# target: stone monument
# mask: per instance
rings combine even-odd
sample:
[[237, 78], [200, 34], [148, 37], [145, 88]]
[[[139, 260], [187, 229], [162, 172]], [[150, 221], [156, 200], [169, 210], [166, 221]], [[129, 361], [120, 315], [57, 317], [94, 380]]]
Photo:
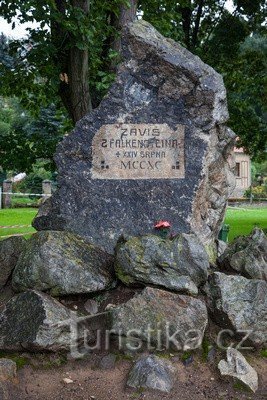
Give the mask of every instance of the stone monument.
[[120, 234], [139, 235], [151, 233], [155, 222], [162, 219], [170, 221], [174, 233], [195, 232], [207, 248], [211, 247], [220, 230], [227, 200], [235, 180], [231, 172], [233, 165], [232, 152], [235, 135], [225, 124], [228, 118], [225, 87], [221, 76], [197, 57], [175, 42], [162, 36], [146, 21], [138, 21], [126, 26], [122, 38], [122, 53], [124, 60], [118, 69], [116, 80], [98, 108], [78, 122], [74, 131], [59, 144], [55, 159], [59, 173], [59, 187], [55, 195], [45, 202], [34, 222], [35, 229], [67, 230], [79, 234], [112, 253]]

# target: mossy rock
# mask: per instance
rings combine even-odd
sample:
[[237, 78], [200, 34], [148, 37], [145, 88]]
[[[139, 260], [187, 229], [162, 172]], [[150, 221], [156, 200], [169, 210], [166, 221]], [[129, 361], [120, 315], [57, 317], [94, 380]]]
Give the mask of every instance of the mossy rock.
[[35, 289], [47, 292], [54, 296], [70, 294], [91, 293], [102, 291], [113, 286], [115, 281], [115, 276], [113, 268], [113, 257], [98, 247], [89, 243], [79, 236], [63, 231], [42, 231], [33, 235], [28, 242], [27, 246], [20, 256], [12, 277], [12, 285], [14, 290], [18, 292], [28, 289]]
[[179, 292], [195, 295], [198, 293], [198, 287], [203, 284], [207, 280], [209, 264], [209, 259], [204, 247], [194, 234], [181, 234], [172, 239], [164, 239], [155, 235], [148, 235], [137, 237], [130, 237], [128, 240], [120, 241], [117, 246], [115, 252], [115, 269], [117, 277], [126, 285], [130, 285], [138, 283], [155, 285]]

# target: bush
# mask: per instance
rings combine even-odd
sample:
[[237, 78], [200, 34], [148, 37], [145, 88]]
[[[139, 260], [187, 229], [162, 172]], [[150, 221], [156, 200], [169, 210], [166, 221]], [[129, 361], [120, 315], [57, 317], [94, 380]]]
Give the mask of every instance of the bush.
[[267, 186], [265, 185], [261, 185], [263, 186], [257, 186], [247, 189], [244, 194], [245, 197], [250, 198], [251, 194], [252, 194], [253, 198], [256, 199], [266, 199], [267, 197]]
[[30, 173], [21, 183], [19, 187], [22, 192], [31, 193], [42, 193], [42, 181], [43, 181], [42, 177], [39, 176], [34, 173]]
[[27, 175], [25, 179], [24, 179], [20, 182], [13, 186], [17, 188], [12, 191], [15, 191], [25, 193], [42, 193], [42, 181], [47, 179], [52, 180], [53, 175], [51, 171], [46, 170], [46, 161], [45, 160], [41, 161], [40, 161], [34, 165], [33, 166], [33, 171], [28, 174]]

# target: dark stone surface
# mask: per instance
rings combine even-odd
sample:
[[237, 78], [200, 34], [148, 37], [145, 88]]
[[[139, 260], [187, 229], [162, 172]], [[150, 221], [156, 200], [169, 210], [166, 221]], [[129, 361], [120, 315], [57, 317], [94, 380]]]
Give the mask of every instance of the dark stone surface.
[[[170, 348], [177, 350], [185, 350], [198, 348], [201, 344], [208, 320], [207, 311], [205, 303], [199, 299], [158, 289], [148, 287], [125, 303], [117, 306], [116, 308], [111, 310], [111, 315], [112, 331], [116, 334], [127, 336], [129, 339], [133, 337], [145, 341], [149, 345], [158, 346], [157, 349]], [[172, 340], [167, 339], [174, 335]]]
[[17, 373], [17, 367], [15, 362], [10, 359], [6, 358], [0, 358], [0, 381], [5, 380], [14, 380], [15, 377], [16, 379]]
[[[231, 184], [235, 181], [230, 171], [232, 150], [235, 136], [232, 131], [224, 126], [228, 118], [225, 90], [221, 76], [195, 56], [173, 41], [163, 37], [149, 24], [144, 21], [139, 21], [127, 26], [122, 37], [124, 62], [120, 65], [115, 83], [97, 109], [77, 123], [75, 130], [59, 145], [56, 156], [56, 161], [59, 172], [59, 190], [41, 209], [34, 223], [36, 229], [68, 230], [80, 234], [96, 244], [102, 246], [111, 253], [119, 236], [124, 233], [134, 236], [151, 232], [155, 221], [163, 219], [171, 222], [175, 233], [192, 231], [197, 233], [205, 244], [211, 245], [220, 229]], [[97, 132], [104, 124], [167, 124], [173, 130], [178, 124], [185, 125], [185, 178], [177, 179], [137, 179], [114, 180], [92, 179], [92, 140]]]
[[267, 237], [261, 229], [255, 228], [249, 236], [241, 236], [237, 238], [231, 243], [227, 247], [223, 253], [218, 259], [218, 263], [221, 268], [229, 271], [234, 270], [247, 278], [267, 280]]
[[249, 334], [248, 338], [248, 342], [256, 347], [263, 345], [267, 342], [267, 284], [264, 280], [248, 279], [242, 276], [227, 275], [218, 271], [209, 276], [209, 283], [206, 287], [207, 297], [207, 305], [212, 317], [219, 326], [223, 328], [232, 330], [233, 335], [244, 338], [246, 334]]
[[139, 283], [148, 284], [164, 287], [170, 290], [194, 295], [198, 294], [198, 287], [206, 282], [208, 276], [209, 262], [208, 256], [203, 245], [195, 234], [181, 234], [171, 240], [169, 239], [163, 239], [155, 235], [149, 235], [138, 237], [132, 237], [124, 241], [121, 240], [116, 247], [115, 256], [115, 268], [118, 278], [127, 285]]
[[116, 355], [114, 354], [109, 354], [101, 358], [99, 365], [99, 368], [104, 370], [113, 369], [115, 367], [116, 359]]
[[45, 294], [35, 291], [27, 291], [12, 298], [6, 305], [3, 311], [0, 315], [0, 350], [7, 350], [24, 351], [26, 350], [35, 351], [39, 350], [44, 351], [53, 351], [68, 350], [70, 345], [70, 328], [66, 325], [60, 323], [70, 319], [70, 311], [56, 300]]
[[171, 362], [167, 360], [162, 359], [154, 355], [147, 356], [143, 356], [139, 359], [137, 361], [131, 370], [128, 377], [127, 382], [127, 386], [135, 388], [145, 388], [157, 390], [164, 392], [170, 392], [173, 386], [175, 377], [175, 369]]
[[14, 268], [16, 264], [21, 253], [25, 247], [26, 243], [26, 239], [22, 237], [10, 237], [10, 238], [0, 241], [0, 290], [4, 287]]
[[22, 391], [19, 387], [19, 385], [12, 382], [6, 381], [0, 381], [0, 399], [3, 400], [24, 400], [25, 398]]
[[55, 231], [42, 231], [35, 234], [30, 238], [25, 249], [22, 253], [18, 261], [12, 277], [12, 285], [14, 290], [18, 292], [28, 289], [35, 289], [48, 292], [52, 295], [56, 296], [68, 294], [91, 293], [101, 291], [114, 286], [115, 280], [115, 276], [113, 268], [113, 257], [98, 247], [89, 243], [79, 236], [69, 232]]

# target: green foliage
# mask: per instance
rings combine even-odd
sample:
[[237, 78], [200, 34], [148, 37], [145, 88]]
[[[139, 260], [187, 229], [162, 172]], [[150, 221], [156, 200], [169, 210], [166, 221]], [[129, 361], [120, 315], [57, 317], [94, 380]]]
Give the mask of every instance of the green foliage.
[[29, 173], [21, 182], [17, 183], [14, 187], [14, 191], [18, 192], [31, 193], [42, 193], [42, 182], [47, 179], [51, 180], [53, 179], [53, 175], [51, 171], [47, 170], [46, 167], [47, 166], [45, 161], [39, 161], [39, 162], [33, 165], [32, 168], [32, 172]]
[[18, 369], [22, 368], [29, 363], [29, 360], [27, 358], [20, 356], [14, 356], [16, 355], [9, 357], [10, 358], [16, 363]]
[[249, 22], [247, 18], [243, 18], [243, 12], [232, 15], [225, 11], [220, 21], [215, 27], [210, 38], [203, 46], [204, 51], [202, 58], [216, 69], [223, 74], [228, 94], [228, 101], [230, 117], [229, 125], [240, 138], [239, 145], [245, 147], [246, 151], [255, 159], [264, 159], [267, 142], [267, 77], [266, 73], [267, 57], [267, 39], [266, 32], [256, 23], [252, 23], [253, 17]]
[[[73, 7], [71, 1], [57, 3], [66, 8], [66, 12], [62, 14], [53, 0], [47, 2], [30, 0], [26, 1], [16, 0], [12, 1], [0, 1], [0, 7], [1, 15], [11, 23], [13, 17], [18, 13], [20, 22], [40, 22], [40, 28], [28, 28], [28, 37], [20, 40], [6, 41], [2, 45], [2, 58], [0, 48], [0, 76], [4, 77], [0, 93], [5, 96], [15, 95], [20, 98], [22, 105], [33, 113], [38, 113], [39, 107], [47, 107], [53, 102], [57, 107], [60, 102], [58, 92], [60, 83], [59, 74], [67, 70], [66, 64], [70, 49], [75, 47], [81, 50], [89, 49], [89, 58], [90, 84], [94, 104], [97, 105], [105, 93], [114, 75], [109, 66], [114, 54], [110, 49], [111, 44], [117, 34], [116, 29], [111, 23], [111, 18], [119, 14], [119, 7], [127, 2], [123, 0], [116, 0], [112, 2], [103, 2], [99, 0], [90, 0], [90, 12], [88, 16], [80, 7]], [[10, 61], [3, 63], [4, 57]], [[63, 36], [58, 32], [64, 32]]]
[[23, 367], [28, 364], [29, 364], [29, 359], [25, 357], [21, 356], [17, 354], [10, 354], [3, 352], [0, 353], [0, 358], [7, 358], [11, 360], [16, 363], [18, 369], [22, 368]]
[[[4, 36], [0, 36], [0, 76], [1, 82], [0, 95], [18, 97], [25, 108], [38, 118], [40, 109], [48, 109], [53, 102], [57, 110], [61, 102], [59, 96], [60, 74], [68, 70], [70, 49], [88, 50], [88, 65], [90, 89], [93, 107], [97, 106], [105, 94], [114, 78], [114, 65], [120, 59], [114, 48], [114, 43], [119, 35], [117, 21], [122, 4], [128, 4], [128, 0], [115, 0], [111, 2], [104, 2], [100, 0], [91, 0], [89, 15], [78, 7], [73, 7], [74, 1], [67, 0], [63, 1], [9, 0], [0, 0], [0, 13], [11, 24], [14, 16], [19, 15], [20, 22], [39, 22], [40, 28], [28, 28], [28, 37], [21, 40], [8, 40]], [[227, 11], [225, 0], [138, 0], [138, 13], [151, 23], [164, 35], [180, 42], [223, 74], [227, 90], [230, 115], [230, 125], [240, 138], [240, 142], [255, 159], [263, 159], [267, 141], [267, 130], [266, 126], [267, 114], [267, 76], [266, 72], [267, 58], [266, 14], [267, 9], [265, 0], [234, 0], [234, 11]], [[0, 118], [0, 135], [5, 136], [9, 135], [9, 127], [7, 122]], [[12, 140], [21, 142], [28, 153], [28, 142], [22, 142], [17, 135], [23, 121], [17, 121], [17, 131]], [[18, 167], [23, 169], [34, 160], [26, 160], [19, 151], [19, 158], [24, 159]], [[40, 136], [36, 137], [33, 128], [30, 143], [42, 142]], [[49, 153], [55, 146], [49, 141]], [[66, 8], [62, 13], [60, 7]]]
[[3, 182], [7, 177], [6, 171], [5, 173], [0, 165], [0, 184], [1, 186]]
[[207, 337], [204, 337], [202, 343], [202, 357], [203, 361], [207, 362], [209, 352], [212, 346], [211, 346], [209, 341]]
[[253, 199], [267, 199], [267, 185], [263, 185], [261, 186], [255, 186], [246, 190], [244, 194], [245, 197], [250, 198], [250, 197], [252, 193]]
[[34, 164], [40, 159], [45, 160], [46, 170], [54, 170], [55, 166], [53, 161], [53, 157], [57, 144], [61, 140], [68, 125], [66, 125], [66, 118], [63, 112], [56, 109], [55, 105], [51, 105], [47, 108], [41, 109], [38, 117], [34, 118], [20, 106], [18, 102], [14, 99], [6, 99], [0, 98], [0, 103], [2, 102], [2, 109], [0, 113], [0, 151], [2, 155], [1, 160], [1, 165], [4, 170], [11, 170], [15, 172], [27, 172], [32, 170]]
[[41, 177], [32, 172], [23, 180], [21, 185], [20, 186], [21, 191], [24, 191], [30, 193], [41, 193], [42, 191], [42, 181], [43, 181]]
[[[214, 29], [210, 39], [206, 42], [205, 46], [206, 52], [204, 56], [205, 61], [213, 65], [222, 70], [223, 73], [229, 64], [232, 64], [232, 60], [238, 56], [240, 45], [245, 39], [250, 32], [245, 20], [238, 16], [232, 15], [228, 12], [224, 11], [220, 20]], [[214, 57], [216, 53], [216, 58]]]
[[232, 64], [232, 71], [229, 70], [230, 65], [229, 63], [226, 79], [226, 83], [229, 88], [229, 108], [231, 117], [230, 122], [231, 126], [240, 138], [240, 145], [245, 147], [250, 154], [256, 159], [266, 159], [267, 133], [267, 67], [267, 36], [260, 36], [256, 35], [246, 39], [240, 47], [240, 51], [237, 58]]
[[27, 197], [23, 196], [15, 196], [15, 195], [11, 197], [11, 207], [14, 208], [20, 208], [31, 207], [38, 208], [39, 206], [39, 201], [37, 197], [35, 196]]
[[248, 386], [247, 386], [242, 382], [238, 380], [236, 380], [233, 386], [234, 389], [241, 392], [246, 392], [250, 393], [251, 391]]
[[192, 353], [193, 352], [187, 351], [185, 351], [181, 356], [181, 361], [185, 362], [187, 360], [191, 357]]
[[260, 355], [265, 358], [267, 358], [267, 349], [263, 349], [262, 351], [261, 349]]
[[182, 26], [182, 17], [179, 11], [177, 1], [147, 0], [149, 1], [141, 2], [140, 8], [143, 13], [143, 18], [149, 22], [165, 36], [173, 39], [180, 42], [184, 42], [184, 32]]
[[46, 369], [51, 369], [57, 367], [63, 366], [63, 365], [67, 364], [67, 358], [65, 355], [61, 354], [62, 355], [57, 355], [54, 357], [47, 358], [45, 354], [44, 358], [40, 366], [41, 368]]
[[121, 352], [117, 352], [113, 353], [116, 355], [116, 360], [114, 361], [119, 362], [123, 360], [128, 361], [133, 361], [133, 358], [134, 356], [130, 354], [128, 354]]
[[261, 176], [267, 178], [267, 161], [265, 161], [260, 163], [254, 162], [252, 163], [251, 170], [252, 178], [252, 182], [256, 184], [258, 181], [258, 177]]
[[[267, 62], [267, 44], [266, 27], [263, 23], [266, 19], [266, 2], [259, 0], [253, 2], [245, 0], [235, 0], [235, 11], [231, 13], [225, 8], [225, 1], [205, 1], [205, 7], [201, 7], [202, 2], [198, 0], [168, 1], [150, 0], [145, 3], [141, 2], [141, 7], [144, 12], [144, 18], [151, 22], [165, 35], [179, 41], [201, 57], [207, 63], [223, 74], [227, 90], [230, 116], [229, 125], [240, 138], [240, 146], [244, 146], [249, 154], [255, 159], [264, 159], [267, 145]], [[199, 9], [201, 13], [201, 19], [197, 20]]]

